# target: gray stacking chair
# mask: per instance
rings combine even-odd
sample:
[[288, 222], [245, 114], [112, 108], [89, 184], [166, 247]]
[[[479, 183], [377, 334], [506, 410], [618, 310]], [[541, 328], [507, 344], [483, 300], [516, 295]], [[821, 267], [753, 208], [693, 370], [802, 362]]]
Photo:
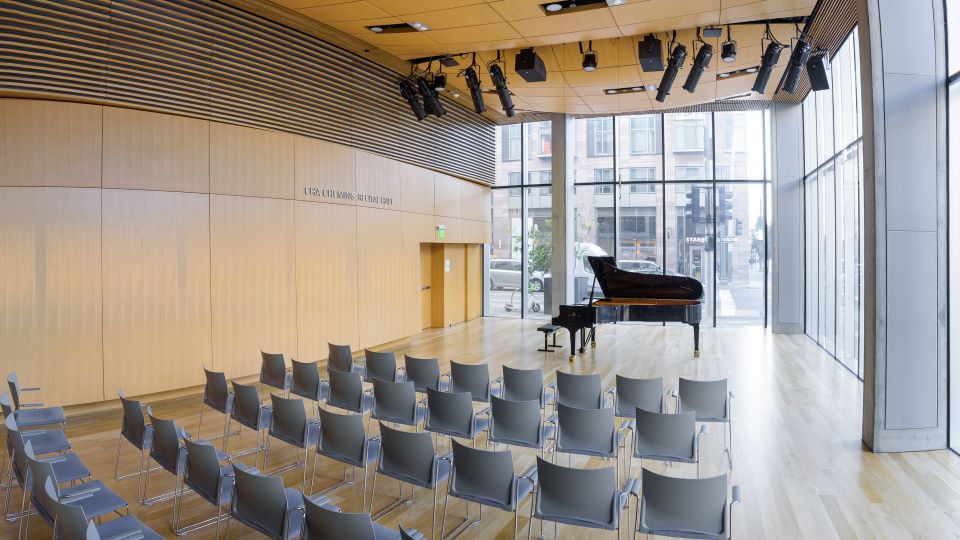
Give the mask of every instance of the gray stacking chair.
[[424, 535], [415, 529], [406, 529], [401, 525], [399, 528], [400, 540], [425, 540], [426, 538]]
[[404, 372], [406, 380], [414, 382], [417, 392], [425, 393], [428, 387], [441, 390], [441, 376], [438, 359], [434, 358], [419, 358], [405, 355], [405, 361]]
[[732, 537], [731, 522], [733, 507], [741, 502], [740, 487], [735, 485], [732, 489], [732, 501], [727, 505], [727, 475], [698, 479], [667, 477], [643, 468], [641, 503], [637, 532], [662, 536], [718, 540], [725, 540]]
[[473, 401], [484, 403], [489, 403], [492, 392], [492, 386], [489, 374], [489, 369], [487, 364], [464, 364], [451, 361], [451, 369], [449, 373], [449, 391], [456, 393], [467, 392], [471, 394]]
[[[453, 441], [453, 458], [452, 469], [444, 502], [444, 510], [441, 525], [441, 537], [443, 539], [450, 496], [464, 500], [466, 515], [463, 522], [447, 536], [452, 539], [471, 526], [479, 524], [482, 517], [482, 509], [484, 505], [514, 513], [514, 538], [517, 538], [519, 509], [524, 500], [533, 490], [536, 484], [536, 464], [519, 476], [514, 471], [512, 452], [508, 451], [489, 451], [474, 449]], [[470, 519], [469, 510], [469, 502], [480, 504], [480, 510], [478, 518], [474, 520]]]
[[512, 401], [526, 401], [535, 400], [540, 403], [540, 408], [544, 409], [555, 392], [555, 383], [544, 385], [542, 372], [540, 368], [528, 369], [517, 369], [504, 365], [502, 369], [503, 377], [496, 379], [501, 382], [501, 388], [500, 397]]
[[364, 370], [363, 366], [353, 358], [351, 346], [347, 345], [339, 345], [328, 343], [327, 372], [332, 371], [351, 372], [363, 374]]
[[293, 374], [287, 371], [283, 354], [279, 353], [268, 353], [261, 351], [262, 363], [259, 378], [259, 383], [283, 391], [285, 396], [289, 394]]
[[391, 351], [384, 351], [382, 352], [365, 349], [365, 360], [363, 377], [365, 382], [372, 383], [376, 380], [395, 382], [398, 380], [397, 373], [397, 366], [395, 353]]
[[491, 413], [490, 424], [488, 428], [488, 442], [499, 443], [521, 447], [539, 449], [542, 457], [548, 441], [555, 431], [555, 424], [546, 424], [543, 420], [538, 400], [514, 401], [499, 398], [494, 396], [491, 401]]
[[306, 521], [301, 540], [397, 540], [401, 538], [400, 532], [381, 525], [373, 521], [368, 513], [346, 513], [319, 505], [305, 498], [304, 502]]
[[677, 402], [677, 412], [695, 411], [697, 422], [724, 423], [724, 450], [731, 470], [733, 465], [732, 459], [733, 439], [731, 411], [731, 403], [735, 396], [733, 392], [728, 392], [726, 379], [707, 381], [699, 381], [680, 378], [678, 391], [675, 395]]
[[557, 389], [554, 401], [555, 409], [557, 404], [563, 404], [568, 406], [586, 409], [595, 409], [604, 407], [606, 401], [601, 386], [601, 378], [599, 374], [573, 374], [556, 371], [556, 385]]
[[[40, 387], [30, 387], [26, 388], [20, 387], [16, 372], [11, 372], [7, 378], [8, 388], [13, 401], [14, 408], [22, 418], [18, 420], [24, 427], [29, 427], [58, 424], [63, 430], [66, 420], [62, 407], [44, 407], [42, 403], [23, 403], [21, 397], [21, 392], [28, 392], [39, 391]], [[23, 410], [28, 409], [29, 413]]]
[[[190, 435], [181, 428], [177, 426], [174, 420], [157, 418], [153, 415], [151, 407], [147, 406], [147, 413], [152, 429], [152, 441], [150, 447], [149, 456], [162, 469], [173, 475], [175, 480], [175, 485], [179, 483], [186, 455], [186, 450], [182, 441], [190, 438]], [[176, 488], [166, 493], [149, 498], [148, 493], [151, 469], [144, 471], [143, 490], [141, 503], [148, 506], [175, 498], [177, 494]], [[177, 516], [173, 515], [176, 523]]]
[[[298, 538], [301, 533], [304, 514], [304, 499], [301, 492], [292, 488], [285, 488], [282, 479], [276, 476], [264, 476], [257, 470], [238, 463], [234, 465], [235, 481], [230, 510], [225, 530], [225, 537], [229, 538], [229, 528], [231, 521], [235, 520], [272, 539], [283, 540]], [[314, 501], [319, 504], [334, 508], [326, 499], [320, 498]]]
[[619, 531], [622, 522], [621, 511], [628, 506], [630, 496], [639, 497], [640, 482], [636, 479], [628, 479], [623, 488], [618, 490], [616, 470], [611, 467], [592, 469], [570, 468], [551, 463], [538, 456], [537, 461], [537, 479], [538, 485], [531, 509], [530, 523], [528, 527], [528, 540], [532, 529], [533, 518], [541, 520], [541, 530], [544, 521], [596, 529]]
[[[95, 518], [116, 512], [119, 516], [129, 511], [127, 502], [110, 490], [100, 481], [95, 480], [76, 486], [60, 490], [53, 464], [46, 460], [38, 460], [33, 453], [31, 445], [28, 441], [24, 448], [29, 469], [30, 503], [40, 516], [53, 529], [56, 510], [51, 503], [55, 501], [80, 507], [86, 515]], [[21, 523], [23, 530], [23, 538], [29, 538], [29, 514]], [[49, 492], [44, 489], [50, 483], [53, 489]]]
[[640, 459], [641, 468], [644, 460], [687, 463], [697, 463], [697, 476], [700, 477], [700, 438], [708, 432], [706, 424], [697, 433], [695, 413], [691, 412], [675, 414], [651, 412], [639, 408], [635, 410], [636, 424], [634, 432], [632, 454], [628, 459], [627, 474], [630, 474], [632, 459]]
[[45, 492], [54, 515], [53, 537], [58, 540], [100, 540], [104, 539], [117, 540], [162, 540], [163, 538], [130, 514], [108, 521], [99, 526], [88, 519], [82, 507], [76, 504], [66, 504], [57, 500], [56, 488], [52, 480], [48, 478], [44, 485]]
[[[357, 468], [363, 469], [362, 509], [366, 511], [366, 501], [368, 470], [368, 465], [373, 462], [378, 454], [380, 438], [367, 439], [362, 416], [355, 414], [339, 414], [325, 410], [320, 410], [320, 434], [314, 457], [310, 493], [315, 493], [313, 489], [316, 475], [316, 456], [321, 455], [339, 462], [352, 469], [354, 475]], [[353, 484], [353, 480], [346, 481], [346, 467], [344, 473], [344, 480], [321, 491], [320, 494], [328, 494], [342, 487]]]
[[427, 388], [427, 412], [424, 425], [426, 431], [448, 436], [469, 439], [476, 445], [476, 438], [489, 422], [490, 409], [486, 408], [478, 412], [474, 411], [470, 392], [443, 392]]
[[332, 370], [328, 372], [329, 378], [329, 392], [326, 403], [327, 406], [335, 407], [355, 413], [362, 414], [366, 412], [371, 408], [373, 401], [372, 393], [364, 392], [362, 378], [360, 373]]
[[223, 433], [218, 436], [208, 437], [210, 440], [223, 437], [222, 445], [226, 444], [229, 416], [232, 411], [234, 397], [232, 392], [230, 392], [227, 378], [223, 372], [216, 372], [208, 370], [204, 367], [205, 379], [205, 383], [203, 396], [200, 408], [200, 415], [196, 435], [198, 439], [202, 438], [201, 432], [203, 416], [205, 406], [213, 409], [221, 413], [224, 417]]
[[302, 362], [292, 359], [292, 375], [291, 394], [299, 396], [309, 400], [315, 402], [318, 410], [322, 401], [326, 398], [327, 390], [327, 383], [320, 378], [320, 373], [317, 363], [313, 362]]
[[[583, 409], [562, 404], [558, 405], [556, 419], [557, 427], [554, 444], [554, 452], [566, 453], [569, 459], [573, 454], [611, 459], [615, 459], [619, 479], [619, 449], [623, 446], [624, 440], [622, 432], [615, 427], [614, 409], [612, 407], [597, 409]], [[554, 422], [551, 418], [548, 422]]]
[[303, 450], [302, 457], [298, 451], [297, 462], [268, 472], [272, 475], [279, 475], [297, 468], [303, 467], [303, 475], [301, 491], [305, 491], [308, 465], [308, 452], [310, 447], [316, 445], [320, 428], [318, 420], [307, 418], [302, 399], [295, 398], [285, 398], [275, 395], [271, 395], [272, 405], [272, 415], [264, 455], [264, 470], [267, 470], [267, 463], [270, 447], [270, 439], [274, 438]]
[[634, 418], [636, 409], [662, 413], [666, 411], [665, 405], [663, 379], [659, 377], [646, 379], [640, 378], [630, 378], [617, 374], [615, 388], [612, 394], [617, 417], [624, 418]]
[[[62, 429], [57, 428], [37, 429], [26, 429], [18, 422], [21, 436], [26, 440], [30, 440], [37, 455], [64, 452], [71, 449], [71, 445]], [[12, 468], [13, 458], [13, 450], [12, 443], [8, 437], [5, 446], [5, 459], [0, 470], [0, 487], [7, 488], [10, 482], [13, 482]], [[3, 393], [0, 397], [0, 409], [5, 417], [24, 418], [23, 414], [32, 411], [14, 411], [12, 402], [8, 393]], [[27, 421], [30, 415], [26, 415]]]
[[[216, 448], [207, 441], [194, 442], [188, 439], [184, 440], [186, 456], [180, 483], [177, 490], [175, 519], [172, 530], [179, 536], [216, 524], [216, 537], [220, 537], [220, 524], [224, 521], [223, 506], [231, 500], [234, 474], [232, 464], [220, 465], [225, 461], [223, 455], [217, 452]], [[184, 493], [188, 488], [218, 509], [216, 516], [187, 526], [182, 524], [182, 509]]]
[[[266, 443], [264, 432], [270, 425], [272, 414], [272, 407], [261, 403], [257, 387], [232, 381], [234, 393], [234, 403], [230, 418], [244, 426], [255, 431], [257, 435], [256, 447], [229, 454], [233, 457], [243, 456], [255, 452], [255, 459], [258, 463], [260, 451], [264, 449]], [[227, 446], [225, 441], [224, 452]], [[229, 435], [229, 423], [228, 425], [228, 437]]]
[[413, 500], [413, 493], [407, 498], [403, 498], [402, 487], [403, 483], [433, 491], [433, 512], [430, 539], [435, 537], [437, 498], [439, 484], [449, 476], [452, 459], [449, 454], [441, 456], [436, 454], [430, 434], [423, 432], [406, 432], [393, 429], [380, 422], [381, 443], [378, 459], [377, 472], [374, 476], [371, 494], [370, 509], [374, 506], [378, 474], [396, 479], [400, 488], [397, 500], [373, 515], [373, 519], [378, 519]]
[[379, 380], [373, 380], [373, 406], [370, 418], [394, 424], [400, 424], [414, 427], [418, 429], [425, 416], [425, 404], [417, 401], [415, 384], [411, 381], [397, 382], [390, 382]]
[[[12, 450], [11, 469], [11, 479], [7, 484], [4, 500], [4, 516], [9, 522], [22, 517], [26, 511], [26, 495], [31, 486], [29, 480], [29, 465], [25, 448], [29, 438], [25, 439], [19, 430], [14, 414], [5, 418], [6, 436]], [[92, 475], [90, 471], [80, 460], [76, 454], [69, 452], [54, 455], [43, 459], [53, 466], [57, 477], [62, 482], [72, 482], [89, 479]], [[15, 481], [21, 488], [22, 496], [20, 513], [9, 513], [9, 506], [12, 487]]]
[[[122, 389], [117, 393], [122, 406], [122, 421], [120, 433], [117, 443], [114, 478], [120, 480], [136, 476], [138, 480], [137, 487], [137, 500], [142, 501], [142, 486], [144, 475], [144, 466], [149, 466], [149, 462], [146, 458], [147, 452], [151, 449], [153, 436], [153, 428], [146, 421], [140, 401], [129, 399], [125, 397]], [[139, 451], [139, 466], [138, 471], [120, 475], [120, 460], [122, 441], [126, 440]]]

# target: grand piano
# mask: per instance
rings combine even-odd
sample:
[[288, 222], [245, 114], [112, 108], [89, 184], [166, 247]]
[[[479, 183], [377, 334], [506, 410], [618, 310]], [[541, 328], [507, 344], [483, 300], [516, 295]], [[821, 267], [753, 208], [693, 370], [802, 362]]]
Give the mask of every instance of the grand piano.
[[[583, 354], [587, 340], [596, 348], [596, 328], [599, 324], [622, 321], [665, 322], [683, 322], [692, 326], [694, 334], [694, 357], [699, 357], [699, 328], [704, 291], [702, 283], [691, 277], [632, 272], [618, 268], [614, 258], [609, 256], [587, 256], [588, 261], [594, 274], [594, 282], [588, 303], [559, 306], [559, 316], [552, 318], [552, 324], [566, 328], [570, 335], [570, 362], [574, 361], [576, 349]], [[598, 283], [604, 297], [594, 300], [594, 290]], [[580, 347], [576, 345], [578, 331], [580, 335]]]

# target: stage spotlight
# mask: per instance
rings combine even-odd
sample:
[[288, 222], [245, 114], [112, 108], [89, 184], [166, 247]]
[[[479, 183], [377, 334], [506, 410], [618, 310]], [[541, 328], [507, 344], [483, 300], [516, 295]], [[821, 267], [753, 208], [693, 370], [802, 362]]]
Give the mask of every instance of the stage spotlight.
[[433, 79], [433, 88], [437, 93], [445, 91], [446, 87], [447, 76], [443, 73], [437, 73]]
[[660, 83], [656, 98], [657, 102], [664, 102], [667, 96], [668, 96], [678, 74], [679, 70], [682, 66], [687, 56], [686, 46], [680, 44], [676, 44], [672, 52], [666, 69]]
[[721, 60], [726, 63], [731, 63], [735, 61], [737, 56], [737, 43], [731, 39], [730, 24], [727, 27], [727, 40], [721, 44]]
[[811, 49], [810, 43], [801, 37], [793, 47], [790, 59], [786, 68], [783, 81], [782, 88], [786, 93], [795, 94], [802, 70], [809, 60]]
[[764, 93], [773, 69], [779, 60], [783, 45], [775, 41], [771, 41], [768, 45], [762, 58], [761, 65], [758, 71], [752, 91], [762, 94]]
[[703, 43], [699, 49], [687, 78], [682, 88], [691, 93], [695, 92], [703, 72], [709, 65], [713, 55], [713, 47], [709, 44]]
[[498, 95], [505, 113], [507, 117], [511, 117], [515, 116], [514, 105], [507, 86], [505, 77], [499, 65], [495, 63], [489, 65], [488, 70], [490, 74], [491, 80], [495, 86]]
[[406, 79], [402, 79], [399, 83], [400, 92], [404, 99], [408, 102], [418, 121], [422, 121], [427, 115], [423, 105], [418, 97], [417, 93], [412, 83]]
[[485, 112], [486, 108], [483, 98], [479, 78], [474, 67], [470, 65], [464, 72], [464, 74], [468, 88], [469, 89], [476, 113], [481, 113]]
[[592, 72], [596, 70], [598, 66], [598, 56], [596, 52], [592, 50], [592, 41], [589, 41], [588, 48], [585, 52], [581, 43], [578, 43], [582, 57], [582, 66], [584, 71], [588, 72]]
[[424, 106], [427, 112], [434, 114], [438, 118], [444, 115], [446, 112], [436, 93], [424, 77], [418, 77], [416, 83], [423, 101]]

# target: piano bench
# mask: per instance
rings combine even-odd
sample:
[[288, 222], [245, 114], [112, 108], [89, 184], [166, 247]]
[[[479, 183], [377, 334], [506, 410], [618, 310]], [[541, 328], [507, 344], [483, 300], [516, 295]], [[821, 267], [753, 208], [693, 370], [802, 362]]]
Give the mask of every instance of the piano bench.
[[[544, 347], [537, 351], [546, 352], [553, 352], [552, 348], [562, 348], [562, 346], [556, 343], [556, 333], [564, 327], [551, 324], [544, 324], [536, 329], [544, 334]], [[552, 336], [552, 343], [548, 342], [548, 337]]]

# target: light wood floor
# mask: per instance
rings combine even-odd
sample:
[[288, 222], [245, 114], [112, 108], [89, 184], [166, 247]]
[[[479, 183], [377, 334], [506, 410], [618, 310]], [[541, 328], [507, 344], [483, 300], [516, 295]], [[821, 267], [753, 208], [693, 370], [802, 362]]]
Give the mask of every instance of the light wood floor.
[[[872, 454], [860, 444], [862, 383], [803, 335], [775, 335], [758, 328], [703, 329], [701, 359], [691, 358], [692, 334], [689, 328], [606, 324], [599, 333], [598, 346], [569, 366], [564, 350], [549, 354], [535, 352], [542, 341], [535, 322], [489, 318], [442, 330], [432, 330], [382, 348], [450, 360], [489, 363], [493, 374], [500, 374], [499, 366], [542, 367], [550, 379], [555, 369], [602, 373], [609, 385], [617, 372], [632, 376], [663, 376], [669, 389], [676, 386], [677, 376], [706, 379], [728, 377], [734, 393], [734, 470], [731, 483], [742, 485], [743, 503], [734, 512], [734, 536], [754, 538], [939, 538], [960, 536], [960, 458], [947, 451], [900, 454]], [[112, 481], [114, 454], [120, 415], [110, 411], [71, 418], [67, 433], [79, 455], [102, 481], [131, 501], [135, 501], [135, 480]], [[152, 403], [157, 416], [177, 419], [189, 432], [196, 433], [199, 396]], [[413, 505], [385, 517], [380, 523], [429, 529], [432, 496], [423, 490]], [[512, 535], [512, 514], [486, 509], [481, 526], [469, 529], [464, 538], [506, 538]], [[146, 508], [133, 502], [132, 511], [162, 534], [174, 539], [169, 529], [170, 502]], [[715, 429], [705, 438], [705, 475], [722, 472], [722, 429]], [[331, 498], [347, 511], [360, 511], [359, 486], [338, 491]], [[212, 515], [212, 506], [188, 496], [184, 515], [188, 521]], [[342, 469], [320, 459], [317, 487], [332, 484]], [[293, 461], [293, 451], [275, 442], [271, 456], [272, 467]], [[381, 481], [375, 507], [382, 508], [396, 492], [396, 482]], [[560, 527], [560, 538], [608, 538], [614, 535], [588, 534], [582, 530]], [[155, 473], [151, 490], [170, 490], [174, 483], [167, 473]], [[695, 466], [653, 467], [678, 476], [695, 476]], [[49, 530], [35, 517], [30, 538], [49, 538]], [[121, 467], [129, 471], [135, 462], [135, 451], [126, 445]], [[252, 435], [231, 438], [231, 449], [253, 446]], [[235, 523], [230, 538], [253, 538], [256, 534]], [[533, 462], [533, 454], [514, 451], [519, 470]], [[452, 504], [448, 531], [463, 514], [463, 503]], [[16, 526], [0, 524], [0, 538], [15, 538]], [[211, 412], [203, 424], [215, 430], [221, 419]], [[299, 486], [298, 471], [285, 476], [287, 486]], [[212, 528], [190, 536], [213, 539]]]

